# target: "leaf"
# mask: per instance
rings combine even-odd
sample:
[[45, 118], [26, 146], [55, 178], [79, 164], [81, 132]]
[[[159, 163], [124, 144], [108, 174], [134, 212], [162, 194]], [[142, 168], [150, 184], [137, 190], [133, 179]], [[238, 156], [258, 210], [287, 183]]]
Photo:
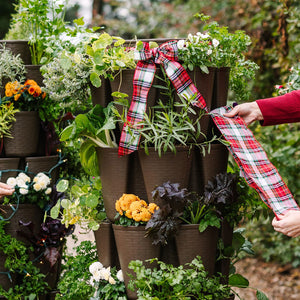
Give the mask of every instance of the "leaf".
[[57, 219], [59, 215], [60, 209], [60, 201], [58, 201], [55, 206], [52, 207], [50, 211], [50, 215], [52, 219]]
[[98, 205], [99, 201], [99, 197], [98, 197], [95, 195], [88, 195], [86, 199], [86, 205], [91, 208], [95, 208]]
[[67, 126], [61, 133], [60, 136], [60, 140], [62, 141], [66, 141], [72, 138], [73, 137], [74, 125], [70, 124], [72, 125]]
[[262, 292], [258, 290], [257, 289], [256, 295], [257, 299], [260, 300], [269, 300], [269, 298]]
[[245, 288], [249, 286], [249, 282], [246, 278], [239, 274], [233, 274], [231, 275], [230, 275], [228, 284], [235, 287]]
[[82, 16], [81, 18], [79, 18], [72, 21], [79, 26], [83, 26], [85, 24]]
[[69, 181], [64, 179], [63, 179], [59, 181], [56, 187], [57, 191], [60, 192], [64, 192], [68, 189], [69, 185]]
[[53, 267], [57, 261], [60, 256], [60, 254], [57, 248], [55, 247], [46, 247], [46, 249], [44, 253], [45, 259], [50, 262], [50, 267]]
[[90, 80], [93, 86], [94, 86], [98, 88], [101, 86], [101, 80], [98, 75], [98, 74], [94, 72], [90, 74]]

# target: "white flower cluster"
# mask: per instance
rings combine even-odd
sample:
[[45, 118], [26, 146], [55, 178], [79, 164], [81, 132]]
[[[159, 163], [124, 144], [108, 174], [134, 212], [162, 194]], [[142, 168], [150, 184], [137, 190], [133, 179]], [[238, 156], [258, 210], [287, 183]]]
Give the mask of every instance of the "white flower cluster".
[[[10, 177], [8, 178], [6, 183], [13, 188], [19, 188], [19, 190], [20, 194], [24, 195], [28, 194], [30, 186], [31, 180], [31, 178], [24, 173], [20, 172], [17, 177]], [[46, 195], [49, 195], [52, 191], [51, 187], [49, 187], [50, 181], [50, 179], [46, 174], [42, 173], [38, 173], [33, 179], [32, 186], [35, 191], [44, 191]]]
[[[106, 268], [99, 262], [94, 262], [89, 266], [89, 270], [92, 275], [90, 279], [90, 282], [93, 286], [94, 281], [98, 282], [101, 280], [105, 280], [109, 282], [111, 284], [116, 284], [116, 283], [115, 279], [111, 276], [111, 272], [110, 267]], [[116, 275], [119, 281], [123, 282], [124, 280], [122, 270], [119, 270]]]

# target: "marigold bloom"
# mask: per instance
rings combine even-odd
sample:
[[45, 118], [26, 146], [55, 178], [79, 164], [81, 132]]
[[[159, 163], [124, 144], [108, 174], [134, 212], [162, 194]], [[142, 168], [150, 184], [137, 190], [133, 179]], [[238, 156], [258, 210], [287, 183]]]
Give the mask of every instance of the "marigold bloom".
[[139, 201], [140, 199], [136, 195], [132, 194], [123, 194], [121, 198], [119, 199], [120, 203], [120, 206], [123, 211], [127, 211], [129, 208], [131, 203], [135, 201]]
[[33, 97], [38, 97], [42, 92], [40, 87], [37, 85], [33, 85], [28, 88], [28, 92], [29, 94], [35, 96]]
[[30, 85], [30, 86], [33, 85], [37, 86], [38, 85], [36, 81], [29, 79], [27, 80], [26, 80], [24, 84], [25, 86]]
[[141, 201], [135, 201], [130, 204], [129, 210], [134, 211], [139, 211], [143, 208], [146, 208], [147, 207], [147, 203], [143, 200], [139, 200]]
[[133, 211], [132, 214], [133, 219], [138, 222], [141, 221], [145, 222], [149, 221], [151, 217], [151, 213], [149, 212], [147, 208], [142, 208], [141, 210], [137, 211]]
[[148, 210], [151, 211], [149, 212], [153, 214], [155, 210], [158, 210], [159, 209], [159, 205], [158, 207], [155, 203], [150, 203], [148, 207]]
[[115, 204], [115, 208], [117, 212], [121, 215], [123, 215], [123, 212], [120, 206], [120, 200], [117, 200]]
[[20, 85], [19, 84], [16, 80], [15, 82], [8, 82], [5, 86], [5, 96], [10, 97], [16, 94], [17, 93], [18, 93]]
[[126, 211], [125, 216], [130, 219], [132, 219], [132, 209], [131, 211], [130, 209]]
[[17, 93], [19, 94], [15, 94], [14, 97], [15, 102], [16, 101], [20, 98], [21, 94]]

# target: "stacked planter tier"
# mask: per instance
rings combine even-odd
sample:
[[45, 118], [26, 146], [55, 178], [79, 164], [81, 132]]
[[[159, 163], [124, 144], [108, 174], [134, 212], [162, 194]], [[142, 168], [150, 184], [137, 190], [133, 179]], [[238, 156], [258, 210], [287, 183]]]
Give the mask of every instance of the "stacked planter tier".
[[[228, 154], [227, 148], [219, 142], [211, 145], [210, 151], [203, 155], [199, 149], [183, 150], [184, 147], [179, 147], [177, 153], [168, 153], [159, 157], [155, 151], [149, 149], [150, 154], [146, 155], [142, 149], [124, 157], [118, 157], [118, 149], [97, 149], [101, 181], [102, 181], [104, 203], [108, 218], [113, 222], [116, 213], [115, 203], [124, 193], [136, 195], [149, 202], [153, 201], [151, 191], [157, 186], [167, 181], [180, 183], [182, 187], [186, 187], [190, 190], [203, 194], [204, 187], [214, 176], [227, 170]], [[155, 250], [157, 254], [146, 255], [148, 259], [156, 257], [165, 262], [176, 266], [190, 261], [197, 255], [201, 255], [206, 269], [211, 274], [221, 272], [228, 276], [228, 261], [219, 261], [216, 266], [216, 249], [218, 237], [226, 239], [226, 244], [231, 243], [232, 229], [224, 224], [220, 230], [212, 228], [201, 234], [196, 226], [183, 225], [178, 235], [165, 246]], [[210, 68], [210, 74], [204, 74], [197, 70], [189, 73], [191, 78], [206, 101], [209, 110], [226, 105], [228, 89], [229, 69], [225, 68], [218, 69]], [[148, 244], [147, 251], [153, 248], [148, 238], [135, 237], [131, 229], [118, 226], [112, 225], [114, 230], [109, 238], [115, 239], [119, 263], [125, 274], [125, 283], [129, 282], [126, 273], [128, 269], [127, 265], [131, 260], [142, 259], [141, 253], [145, 252], [144, 246]], [[110, 83], [110, 88], [107, 87], [107, 80], [104, 91], [92, 94], [105, 95], [109, 88], [112, 92], [117, 91], [129, 94], [129, 102], [132, 97], [132, 82], [134, 70], [126, 70]], [[202, 131], [209, 137], [214, 126], [210, 116], [206, 114], [201, 121]], [[151, 87], [147, 104], [148, 108], [154, 106], [160, 99], [164, 101], [157, 89]], [[108, 254], [107, 260], [104, 256], [102, 259], [106, 265], [109, 261], [113, 267], [116, 263], [114, 259]], [[104, 99], [94, 99], [92, 103], [101, 103], [106, 105], [108, 101], [112, 101], [111, 97]], [[105, 243], [106, 237], [101, 241], [95, 234], [97, 246]], [[135, 294], [127, 290], [129, 299], [137, 299]], [[123, 246], [128, 243], [129, 250], [123, 250]], [[137, 230], [143, 235], [143, 227]], [[156, 72], [160, 73], [159, 66]], [[118, 130], [122, 129], [122, 125]]]

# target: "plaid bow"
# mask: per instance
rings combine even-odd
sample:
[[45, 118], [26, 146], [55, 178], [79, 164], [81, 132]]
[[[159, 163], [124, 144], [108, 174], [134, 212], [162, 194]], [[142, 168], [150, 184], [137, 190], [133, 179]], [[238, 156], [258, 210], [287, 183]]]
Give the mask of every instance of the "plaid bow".
[[135, 50], [135, 59], [138, 61], [133, 80], [133, 95], [131, 104], [127, 116], [127, 121], [124, 125], [122, 131], [119, 144], [119, 155], [122, 156], [137, 150], [140, 138], [139, 132], [132, 127], [135, 126], [144, 119], [144, 113], [146, 112], [147, 96], [153, 81], [156, 69], [156, 64], [161, 64], [176, 90], [179, 95], [187, 99], [195, 95], [195, 105], [206, 110], [206, 104], [204, 99], [193, 83], [191, 79], [184, 68], [177, 62], [178, 58], [178, 54], [177, 41], [169, 41], [154, 49], [150, 49], [149, 43], [143, 42], [143, 48], [140, 50]]
[[299, 208], [291, 193], [279, 174], [275, 166], [271, 163], [262, 147], [245, 124], [242, 118], [238, 117], [232, 118], [223, 117], [223, 114], [231, 110], [231, 108], [225, 106], [214, 110], [210, 113], [214, 122], [225, 138], [230, 144], [228, 147], [235, 160], [239, 166], [242, 175], [246, 180], [249, 185], [257, 190], [261, 198], [273, 211], [276, 217], [281, 214], [290, 209], [299, 210]]

